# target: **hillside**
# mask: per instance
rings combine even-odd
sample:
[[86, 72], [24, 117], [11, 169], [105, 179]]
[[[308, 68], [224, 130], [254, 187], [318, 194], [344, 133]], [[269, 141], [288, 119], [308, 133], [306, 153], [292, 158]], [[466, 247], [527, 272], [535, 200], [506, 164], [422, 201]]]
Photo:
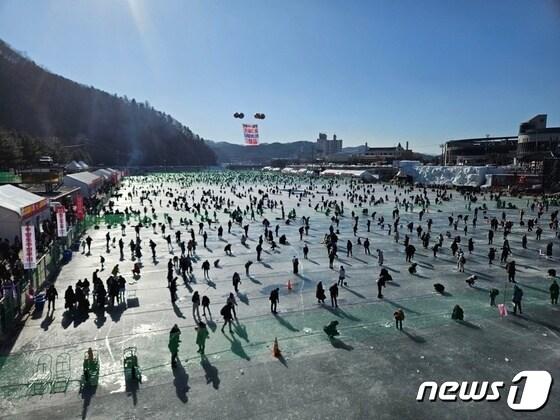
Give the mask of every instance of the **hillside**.
[[239, 163], [268, 164], [271, 159], [313, 159], [314, 143], [306, 141], [299, 141], [287, 143], [263, 143], [258, 146], [247, 146], [223, 142], [218, 142], [208, 141], [207, 143], [215, 152], [220, 163]]
[[199, 136], [167, 114], [153, 109], [149, 104], [113, 95], [95, 88], [83, 85], [47, 71], [0, 40], [0, 137], [0, 145], [5, 155], [18, 157], [10, 162], [14, 165], [26, 165], [30, 155], [21, 152], [28, 142], [21, 139], [35, 138], [34, 144], [39, 147], [36, 153], [49, 152], [49, 144], [61, 145], [65, 151], [60, 158], [85, 158], [91, 163], [101, 163], [109, 165], [210, 165], [216, 162], [215, 154]]

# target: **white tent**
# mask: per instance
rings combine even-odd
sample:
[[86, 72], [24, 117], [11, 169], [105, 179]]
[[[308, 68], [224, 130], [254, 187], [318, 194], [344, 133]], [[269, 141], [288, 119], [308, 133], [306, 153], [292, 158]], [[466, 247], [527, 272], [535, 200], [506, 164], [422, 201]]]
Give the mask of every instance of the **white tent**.
[[101, 168], [93, 172], [93, 174], [102, 177], [104, 180], [109, 181], [110, 181], [113, 177], [114, 176], [112, 172], [107, 169], [105, 169]]
[[72, 161], [65, 166], [65, 169], [69, 172], [76, 172], [81, 171], [84, 169], [76, 160]]
[[90, 197], [94, 195], [97, 191], [103, 182], [103, 178], [99, 176], [89, 172], [82, 172], [78, 173], [70, 174], [64, 176], [63, 185], [68, 186], [75, 187], [79, 187], [83, 196], [86, 197]]
[[119, 170], [118, 170], [111, 168], [105, 168], [106, 170], [111, 172], [112, 173], [115, 180], [116, 181], [120, 181], [123, 175], [123, 173]]
[[336, 169], [326, 169], [319, 174], [322, 176], [335, 177], [358, 178], [365, 182], [373, 182], [379, 179], [379, 175], [373, 174], [366, 170], [358, 170]]
[[29, 224], [33, 225], [38, 229], [40, 222], [50, 217], [48, 202], [47, 199], [14, 186], [10, 185], [2, 185], [0, 188], [0, 238], [7, 238], [11, 243], [16, 236], [21, 237], [21, 228], [22, 224]]

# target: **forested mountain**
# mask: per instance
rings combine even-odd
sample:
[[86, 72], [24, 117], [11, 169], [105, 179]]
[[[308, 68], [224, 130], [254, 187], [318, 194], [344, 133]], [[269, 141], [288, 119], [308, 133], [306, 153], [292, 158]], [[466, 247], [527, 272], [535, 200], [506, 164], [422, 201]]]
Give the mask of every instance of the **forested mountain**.
[[243, 163], [268, 164], [273, 159], [297, 159], [308, 160], [313, 158], [315, 144], [307, 141], [299, 141], [287, 143], [263, 143], [258, 146], [247, 146], [225, 142], [218, 142], [208, 141], [208, 145], [214, 150], [220, 163]]
[[24, 166], [41, 154], [50, 154], [59, 160], [78, 158], [94, 163], [110, 165], [208, 165], [216, 163], [215, 154], [199, 136], [170, 116], [153, 108], [146, 102], [142, 103], [125, 97], [120, 97], [75, 82], [47, 71], [0, 40], [0, 166]]

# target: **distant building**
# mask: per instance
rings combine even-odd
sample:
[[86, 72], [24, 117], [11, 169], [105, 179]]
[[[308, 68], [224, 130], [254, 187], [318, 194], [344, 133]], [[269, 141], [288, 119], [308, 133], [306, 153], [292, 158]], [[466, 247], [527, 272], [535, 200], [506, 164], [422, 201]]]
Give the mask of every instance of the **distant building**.
[[316, 157], [323, 158], [333, 155], [342, 151], [343, 143], [342, 139], [338, 139], [335, 133], [332, 139], [328, 139], [326, 134], [322, 133], [319, 133], [319, 137], [316, 142]]
[[521, 124], [519, 128], [517, 151], [517, 156], [520, 161], [541, 161], [546, 158], [557, 157], [560, 155], [560, 127], [551, 127], [547, 128], [547, 114], [539, 114], [528, 121]]
[[547, 128], [547, 114], [540, 114], [520, 124], [518, 136], [490, 137], [450, 140], [443, 145], [442, 156], [443, 164], [448, 165], [484, 165], [488, 164], [505, 165], [513, 163], [515, 158], [522, 162], [541, 162], [547, 158], [560, 157], [560, 127], [553, 127]]
[[372, 161], [390, 163], [395, 160], [410, 159], [412, 155], [412, 151], [408, 147], [408, 141], [406, 144], [406, 148], [402, 147], [401, 143], [399, 143], [394, 147], [368, 147], [366, 142], [365, 157], [364, 155], [365, 160]]
[[516, 156], [518, 139], [516, 136], [505, 136], [501, 137], [491, 137], [449, 140], [443, 145], [443, 165], [482, 165], [491, 164], [504, 165], [511, 164]]

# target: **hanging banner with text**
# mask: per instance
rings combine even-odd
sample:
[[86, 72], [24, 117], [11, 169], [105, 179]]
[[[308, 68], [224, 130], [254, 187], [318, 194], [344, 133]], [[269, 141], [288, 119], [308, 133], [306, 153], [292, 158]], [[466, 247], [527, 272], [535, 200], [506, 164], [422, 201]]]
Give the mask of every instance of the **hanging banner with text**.
[[23, 262], [24, 269], [35, 269], [37, 264], [37, 258], [35, 236], [35, 227], [31, 225], [22, 226], [22, 240]]
[[85, 215], [84, 214], [84, 209], [83, 198], [81, 195], [77, 195], [75, 199], [76, 216], [78, 220], [83, 220]]
[[61, 206], [58, 206], [56, 210], [57, 230], [58, 237], [66, 237], [67, 235], [67, 227], [66, 212], [64, 206], [60, 205]]
[[243, 128], [245, 141], [245, 145], [255, 146], [259, 144], [259, 140], [258, 125], [256, 124], [243, 124]]

